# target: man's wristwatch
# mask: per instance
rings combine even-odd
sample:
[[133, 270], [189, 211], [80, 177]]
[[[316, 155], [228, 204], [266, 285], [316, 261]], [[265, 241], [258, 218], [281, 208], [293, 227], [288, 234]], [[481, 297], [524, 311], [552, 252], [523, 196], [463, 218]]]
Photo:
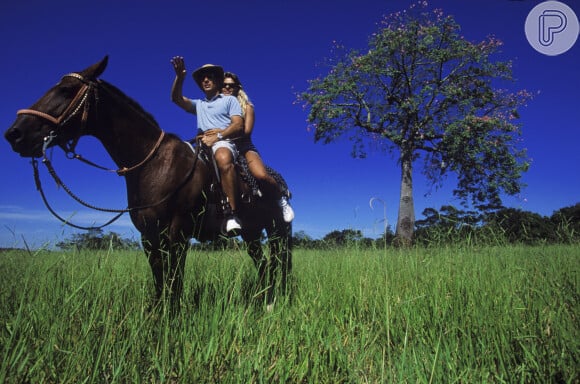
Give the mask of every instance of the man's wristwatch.
[[223, 138], [223, 137], [222, 133], [217, 133], [217, 136], [218, 140], [222, 140]]

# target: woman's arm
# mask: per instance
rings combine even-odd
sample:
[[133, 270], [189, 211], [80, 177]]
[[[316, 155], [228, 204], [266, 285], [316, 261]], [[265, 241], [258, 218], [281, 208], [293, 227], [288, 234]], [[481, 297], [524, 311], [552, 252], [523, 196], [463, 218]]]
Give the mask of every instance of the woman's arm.
[[244, 136], [249, 136], [252, 134], [255, 120], [255, 113], [254, 108], [252, 104], [247, 104], [245, 108], [244, 119], [244, 133], [243, 131]]

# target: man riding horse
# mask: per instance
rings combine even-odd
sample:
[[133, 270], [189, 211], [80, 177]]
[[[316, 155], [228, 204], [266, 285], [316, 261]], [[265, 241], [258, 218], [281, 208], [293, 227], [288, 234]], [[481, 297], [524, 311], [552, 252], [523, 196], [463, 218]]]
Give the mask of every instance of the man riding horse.
[[241, 224], [236, 214], [236, 200], [238, 195], [234, 162], [238, 156], [238, 152], [232, 139], [243, 135], [243, 128], [242, 111], [239, 103], [235, 97], [220, 94], [224, 74], [223, 67], [207, 64], [194, 71], [193, 76], [196, 82], [205, 95], [205, 99], [190, 99], [182, 95], [183, 82], [186, 76], [186, 71], [183, 57], [173, 57], [172, 62], [176, 75], [171, 92], [171, 100], [187, 112], [196, 114], [198, 129], [202, 131], [200, 138], [202, 143], [211, 149], [218, 168], [222, 189], [226, 196], [229, 204], [228, 212], [226, 212], [225, 233], [232, 234], [241, 229]]

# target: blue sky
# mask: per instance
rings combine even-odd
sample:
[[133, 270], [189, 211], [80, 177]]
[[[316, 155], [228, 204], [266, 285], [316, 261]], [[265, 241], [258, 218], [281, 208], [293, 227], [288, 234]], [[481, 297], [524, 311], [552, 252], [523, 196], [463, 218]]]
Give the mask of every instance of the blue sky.
[[[24, 0], [0, 3], [0, 75], [2, 79], [0, 123], [3, 132], [13, 123], [17, 109], [27, 108], [66, 73], [81, 70], [109, 54], [109, 65], [102, 78], [120, 88], [154, 115], [162, 128], [188, 139], [193, 136], [195, 120], [172, 103], [169, 96], [174, 73], [169, 60], [174, 55], [184, 56], [189, 70], [206, 63], [219, 64], [239, 75], [257, 110], [254, 140], [266, 162], [284, 175], [291, 187], [296, 217], [293, 228], [317, 239], [336, 229], [361, 229], [367, 237], [379, 237], [385, 224], [396, 224], [401, 174], [393, 157], [373, 151], [363, 160], [350, 158], [350, 143], [315, 144], [306, 124], [306, 112], [296, 102], [296, 93], [307, 89], [307, 80], [325, 73], [318, 63], [329, 57], [333, 40], [342, 42], [346, 47], [364, 49], [383, 15], [407, 8], [411, 2], [402, 0], [270, 1], [222, 1], [218, 2], [168, 1], [52, 1]], [[521, 112], [525, 144], [533, 161], [523, 180], [528, 185], [519, 196], [505, 199], [505, 205], [546, 215], [580, 201], [578, 131], [580, 124], [580, 42], [560, 56], [545, 56], [535, 51], [528, 43], [523, 29], [527, 14], [540, 1], [479, 0], [432, 0], [428, 4], [454, 16], [467, 40], [479, 41], [491, 34], [504, 41], [500, 58], [514, 60], [515, 88], [541, 92]], [[18, 157], [2, 137], [0, 144], [3, 186], [0, 192], [0, 247], [22, 246], [24, 241], [33, 248], [53, 244], [75, 232], [58, 221], [46, 210], [35, 187], [29, 159]], [[79, 196], [94, 205], [110, 208], [125, 208], [126, 200], [123, 179], [65, 158], [60, 150], [53, 150], [53, 163], [64, 182]], [[100, 224], [112, 217], [78, 205], [53, 183], [43, 168], [42, 177], [50, 203], [63, 216], [83, 225]], [[452, 195], [452, 179], [441, 190], [431, 191], [417, 170], [415, 174], [415, 202], [417, 219], [425, 208], [457, 203]], [[83, 138], [76, 151], [95, 162], [115, 166], [95, 139]], [[126, 215], [114, 225], [104, 228], [138, 240], [138, 236]], [[202, 96], [189, 76], [183, 93], [193, 97]], [[580, 1], [567, 0], [568, 5], [580, 15]], [[384, 203], [368, 206], [373, 197]]]

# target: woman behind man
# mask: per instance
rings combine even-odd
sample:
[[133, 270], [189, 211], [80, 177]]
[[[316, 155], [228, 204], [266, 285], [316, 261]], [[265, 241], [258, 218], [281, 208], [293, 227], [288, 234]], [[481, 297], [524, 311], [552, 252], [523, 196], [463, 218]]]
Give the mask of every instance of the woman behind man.
[[222, 94], [229, 95], [237, 97], [242, 110], [242, 117], [244, 121], [244, 129], [243, 136], [235, 141], [238, 149], [239, 153], [245, 157], [250, 171], [260, 186], [268, 196], [273, 196], [278, 199], [278, 203], [282, 211], [283, 217], [286, 222], [291, 222], [294, 217], [294, 212], [287, 200], [285, 195], [274, 178], [268, 173], [264, 164], [258, 152], [251, 139], [255, 118], [254, 106], [245, 92], [237, 75], [227, 71], [224, 75]]

